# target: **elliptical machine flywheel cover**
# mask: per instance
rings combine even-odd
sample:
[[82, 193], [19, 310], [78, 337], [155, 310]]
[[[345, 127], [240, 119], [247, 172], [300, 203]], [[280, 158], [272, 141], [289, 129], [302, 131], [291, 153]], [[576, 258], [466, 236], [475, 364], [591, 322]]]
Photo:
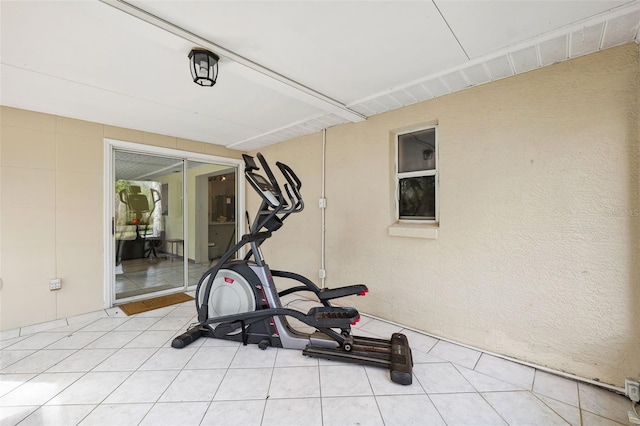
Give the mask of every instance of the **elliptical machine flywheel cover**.
[[[233, 270], [222, 268], [217, 273], [211, 285], [210, 297], [208, 303], [208, 314], [209, 318], [214, 318], [222, 316], [254, 311], [256, 308], [255, 296], [251, 284], [241, 275]], [[203, 299], [205, 294], [205, 286], [201, 286], [198, 290], [196, 296], [199, 306], [204, 303]]]

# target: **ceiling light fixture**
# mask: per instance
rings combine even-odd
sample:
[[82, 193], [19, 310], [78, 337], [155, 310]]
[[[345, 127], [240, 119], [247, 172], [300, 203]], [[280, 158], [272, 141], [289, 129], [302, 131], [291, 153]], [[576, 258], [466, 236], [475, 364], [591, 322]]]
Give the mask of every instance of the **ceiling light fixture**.
[[[276, 83], [272, 88], [275, 90], [316, 107], [326, 112], [331, 113], [352, 122], [362, 122], [366, 120], [366, 116], [348, 107], [342, 103], [278, 73], [268, 68], [195, 34], [188, 31], [166, 20], [162, 19], [123, 0], [100, 0], [101, 2], [169, 33], [177, 36], [197, 46], [204, 46], [215, 51], [228, 60], [233, 61], [269, 78]], [[241, 141], [233, 144], [241, 144]]]
[[192, 49], [188, 56], [190, 61], [190, 69], [193, 80], [196, 84], [203, 86], [211, 87], [215, 85], [218, 75], [218, 65], [219, 57], [215, 54], [207, 50], [201, 49]]

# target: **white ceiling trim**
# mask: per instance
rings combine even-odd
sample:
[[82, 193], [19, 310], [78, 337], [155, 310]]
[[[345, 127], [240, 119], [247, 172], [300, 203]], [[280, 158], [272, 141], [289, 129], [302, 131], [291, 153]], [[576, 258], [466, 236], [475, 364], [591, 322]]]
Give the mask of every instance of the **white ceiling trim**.
[[[0, 2], [3, 32], [1, 104], [9, 106], [221, 145], [238, 150], [252, 150], [412, 104], [544, 67], [632, 41], [639, 42], [640, 0], [563, 1], [453, 2], [436, 0], [420, 2], [228, 2], [224, 3], [140, 0], [105, 0], [78, 2]], [[221, 80], [214, 91], [202, 90], [191, 82], [185, 66], [187, 52], [197, 45], [221, 55]], [[100, 51], [88, 60], [75, 56], [74, 51]], [[156, 67], [156, 73], [146, 73], [148, 67]], [[30, 52], [42, 49], [37, 57]]]
[[271, 87], [286, 95], [304, 101], [310, 105], [315, 106], [327, 112], [335, 114], [349, 121], [356, 122], [365, 121], [366, 117], [341, 103], [329, 97], [276, 72], [195, 34], [128, 3], [122, 0], [100, 0], [100, 1], [121, 11], [197, 45], [210, 50], [222, 57], [229, 59], [267, 77], [278, 84], [270, 84]]
[[299, 121], [290, 125], [279, 128], [226, 146], [227, 148], [248, 151], [257, 149], [290, 139], [315, 133], [330, 127], [348, 122], [342, 117], [332, 114], [324, 114]]
[[[622, 6], [609, 12], [513, 45], [448, 69], [348, 104], [349, 107], [367, 116], [377, 114], [463, 89], [508, 77], [611, 47], [633, 41], [640, 43], [640, 4], [636, 3], [628, 6]], [[561, 38], [566, 37], [566, 55], [550, 63], [543, 63], [540, 52], [541, 45]], [[631, 36], [617, 39], [614, 43], [607, 43], [609, 23], [618, 20], [632, 20], [635, 30]], [[575, 36], [593, 30], [598, 31], [598, 26], [602, 26], [597, 44], [594, 43], [595, 48], [585, 49], [575, 51], [575, 45], [585, 43], [574, 43]], [[516, 65], [514, 57], [531, 48], [535, 53], [536, 64], [520, 67]], [[480, 66], [487, 75], [486, 81], [473, 82], [466, 73], [472, 73]], [[425, 92], [421, 95], [416, 95], [416, 91], [419, 86]], [[504, 66], [510, 68], [506, 73]], [[492, 65], [493, 69], [501, 72], [492, 72]]]
[[[507, 47], [440, 72], [432, 74], [402, 86], [388, 90], [346, 105], [364, 116], [371, 116], [472, 87], [502, 79], [629, 42], [640, 43], [640, 4], [635, 3], [619, 7], [599, 15]], [[252, 150], [322, 130], [308, 125], [315, 118], [311, 118], [232, 144], [227, 148]], [[615, 31], [615, 22], [623, 22], [623, 28], [633, 28], [623, 37]], [[597, 40], [591, 40], [583, 35], [597, 34]], [[343, 124], [338, 122], [331, 125]]]

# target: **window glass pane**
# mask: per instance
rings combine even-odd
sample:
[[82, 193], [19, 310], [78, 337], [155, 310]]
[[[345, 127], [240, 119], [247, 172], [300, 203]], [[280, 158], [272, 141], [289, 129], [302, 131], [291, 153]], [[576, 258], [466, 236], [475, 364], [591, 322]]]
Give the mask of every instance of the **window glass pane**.
[[432, 128], [398, 136], [398, 173], [426, 170], [434, 170], [436, 167], [436, 146], [435, 129]]
[[425, 176], [423, 177], [417, 177], [400, 179], [400, 188], [399, 215], [401, 219], [428, 219], [435, 220], [435, 176]]

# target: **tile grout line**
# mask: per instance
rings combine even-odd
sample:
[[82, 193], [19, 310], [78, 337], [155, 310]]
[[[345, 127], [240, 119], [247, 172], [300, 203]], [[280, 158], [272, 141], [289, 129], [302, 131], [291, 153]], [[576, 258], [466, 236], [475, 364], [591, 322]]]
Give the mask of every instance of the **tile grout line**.
[[[126, 371], [128, 374], [126, 378], [98, 403], [94, 409], [82, 419], [84, 420], [99, 407], [102, 406], [107, 399], [115, 392], [128, 380], [137, 372], [144, 371], [139, 369], [147, 362], [156, 354], [160, 351], [166, 342], [162, 344], [141, 363], [135, 370], [130, 371]], [[128, 342], [123, 345], [119, 350], [125, 349], [125, 346], [133, 341], [142, 334], [147, 331], [151, 331], [150, 328], [154, 325], [150, 325], [150, 326], [143, 330], [126, 330], [129, 331], [139, 331], [138, 335]], [[156, 401], [152, 403], [152, 405], [148, 411], [144, 415], [138, 424], [142, 422], [144, 418], [148, 415], [162, 395], [162, 393]], [[129, 320], [136, 318], [147, 318], [134, 315], [129, 318]], [[158, 318], [165, 319], [168, 314]], [[115, 332], [114, 329], [119, 327], [114, 328], [108, 332]], [[154, 324], [161, 320], [157, 319]], [[148, 349], [156, 349], [152, 347]], [[125, 321], [124, 324], [129, 321]], [[174, 378], [171, 383], [173, 383]], [[114, 353], [112, 356], [116, 354]]]
[[[224, 369], [224, 373], [221, 378], [220, 381], [212, 395], [210, 401], [207, 402], [206, 408], [198, 424], [202, 424], [208, 413], [215, 399], [215, 397], [219, 390], [230, 368], [231, 363], [235, 357], [238, 349], [236, 347], [236, 352], [230, 362], [228, 367]], [[204, 341], [198, 348], [191, 359], [193, 359], [197, 353], [201, 351], [205, 346]], [[194, 324], [189, 324], [189, 330], [193, 325]], [[186, 368], [186, 363], [185, 366]]]
[[593, 380], [539, 365], [500, 354], [475, 347], [474, 346], [462, 343], [449, 339], [437, 336], [425, 331], [421, 331], [407, 326], [403, 326], [390, 320], [382, 319], [372, 315], [368, 314], [371, 318], [401, 327], [403, 330], [407, 330], [460, 346], [480, 352], [484, 354], [492, 356], [526, 366], [558, 376], [610, 390], [622, 394], [626, 393], [624, 389], [616, 386]]
[[366, 378], [372, 393], [372, 397], [374, 398], [374, 401], [378, 410], [378, 414], [380, 415], [380, 419], [382, 420], [384, 426], [386, 424], [382, 411], [380, 408], [376, 394], [371, 383], [371, 380], [369, 376], [369, 372], [368, 372], [366, 367], [363, 365], [362, 367], [365, 373]]
[[[162, 346], [152, 353], [134, 370], [126, 371], [127, 375], [125, 379], [109, 393], [98, 403], [95, 408], [83, 418], [79, 424], [105, 403], [105, 401], [133, 376], [136, 372], [140, 371], [139, 368], [147, 362], [159, 351]], [[119, 350], [125, 349], [125, 346], [141, 336], [145, 332], [150, 330], [150, 326], [143, 330], [126, 330], [129, 331], [140, 331], [136, 337], [135, 337], [127, 343], [124, 344]], [[147, 411], [144, 415], [141, 420], [145, 418], [151, 410], [155, 404]], [[127, 316], [129, 320], [120, 325], [128, 323], [130, 319], [139, 318], [136, 316], [131, 317]], [[114, 332], [113, 328], [110, 332]], [[114, 353], [112, 356], [116, 354]]]
[[[548, 408], [559, 417], [565, 421], [570, 425], [572, 424], [563, 416], [542, 400], [535, 392], [531, 391], [532, 396], [542, 403], [544, 406]], [[577, 407], [573, 407], [578, 409], [580, 418], [580, 424], [582, 424], [582, 420], [580, 411], [582, 411]], [[564, 402], [560, 401], [559, 401], [554, 398], [547, 397], [553, 400], [562, 403]], [[571, 405], [569, 404], [565, 404], [569, 406]]]
[[509, 425], [509, 422], [504, 418], [502, 414], [497, 411], [497, 410], [484, 395], [483, 393], [479, 392], [477, 393], [493, 411], [497, 414], [499, 418], [503, 420], [506, 425]]
[[434, 402], [429, 394], [425, 392], [425, 394], [432, 405], [441, 419], [442, 419], [444, 425], [446, 426], [447, 424], [446, 419], [445, 421], [444, 417]]
[[[200, 349], [199, 347], [185, 363], [183, 367], [179, 369], [176, 375], [170, 382], [164, 390], [158, 397], [149, 410], [145, 414], [138, 423], [140, 425], [153, 409], [155, 407], [156, 407], [162, 397], [176, 380], [180, 375], [184, 368]], [[152, 354], [149, 358], [138, 367], [138, 369], [141, 367], [164, 348], [166, 344], [172, 341], [174, 337], [173, 336], [168, 340], [161, 344], [157, 351]], [[154, 324], [155, 325], [160, 321], [169, 317], [170, 313], [176, 310], [179, 305], [177, 305], [172, 309], [170, 310]], [[168, 370], [156, 370], [159, 371], [170, 371]], [[147, 329], [148, 331], [153, 325]], [[143, 371], [149, 371], [148, 369]]]
[[[106, 318], [114, 318], [111, 316], [107, 317], [94, 318], [91, 322], [85, 324], [80, 328], [76, 330], [70, 330], [59, 333], [64, 336], [70, 336], [77, 333], [88, 332], [103, 332], [100, 336], [87, 343], [81, 348], [73, 350], [71, 354], [59, 361], [55, 364], [51, 366], [46, 370], [39, 373], [35, 373], [34, 377], [28, 381], [17, 387], [18, 388], [28, 382], [36, 378], [42, 374], [46, 374], [48, 370], [52, 368], [77, 353], [87, 348], [87, 347], [101, 338], [113, 332], [116, 327], [106, 331], [102, 330], [86, 330], [97, 322]], [[59, 395], [79, 380], [86, 376], [88, 373], [93, 372], [96, 367], [95, 365], [93, 368], [87, 371], [79, 372], [77, 373], [83, 373], [73, 382], [58, 392], [54, 396], [31, 413], [25, 417], [25, 419], [32, 415], [36, 411], [40, 408], [45, 407], [47, 403], [51, 401], [51, 399]], [[127, 380], [133, 373], [137, 371], [143, 371], [139, 368], [152, 357], [165, 347], [168, 342], [166, 341], [158, 347], [152, 347], [156, 350], [147, 357], [148, 358], [139, 365], [133, 372], [128, 372], [128, 376], [123, 382]], [[536, 383], [536, 379], [538, 379], [538, 372], [543, 370], [534, 368], [534, 376], [529, 389], [526, 389], [526, 391], [533, 395], [537, 400], [541, 400], [533, 391]], [[225, 374], [221, 380], [220, 384], [214, 394], [214, 398], [219, 389], [221, 384], [230, 368], [233, 361], [238, 354], [239, 346], [237, 346], [236, 351], [229, 365], [226, 369]], [[168, 386], [153, 404], [149, 411], [143, 418], [143, 420], [156, 405], [162, 396], [175, 380], [177, 377], [176, 375]], [[66, 338], [62, 337], [57, 340], [53, 342], [49, 343], [45, 346], [39, 349], [34, 349], [35, 353], [45, 350], [52, 350], [47, 348]], [[278, 353], [276, 353], [273, 364], [271, 367], [272, 370], [270, 379], [269, 388], [270, 388], [273, 381], [274, 374], [276, 366], [275, 366], [277, 359]], [[154, 324], [156, 324], [160, 321], [169, 317], [171, 313], [177, 309], [177, 306], [176, 308], [167, 313], [162, 317], [148, 317], [156, 319]], [[578, 403], [579, 407], [577, 407], [580, 413], [580, 418], [582, 422], [583, 419], [583, 409], [581, 408], [582, 402], [580, 397], [580, 393], [578, 388]], [[475, 369], [480, 361], [481, 357], [486, 353], [481, 350], [481, 354], [478, 358], [472, 370], [475, 372]], [[191, 356], [187, 362], [188, 363], [205, 345], [201, 345]], [[152, 325], [148, 327], [143, 331], [131, 330], [138, 332], [138, 336], [146, 331], [148, 331], [154, 326]], [[55, 331], [55, 328], [51, 330], [43, 330], [33, 334], [56, 332]], [[322, 409], [322, 400], [323, 398], [321, 385], [320, 387], [320, 392], [321, 414], [323, 414]], [[374, 398], [376, 402], [380, 415], [383, 416], [375, 394], [374, 392]], [[104, 360], [108, 359], [115, 354], [119, 350], [123, 349], [126, 343], [119, 348], [116, 348], [116, 352]], [[558, 413], [550, 407], [543, 401], [541, 401], [543, 404], [556, 414]], [[371, 388], [371, 379], [365, 369], [366, 376]], [[599, 414], [593, 413], [590, 410], [589, 413], [603, 418], [609, 418]], [[266, 399], [265, 404], [263, 408], [263, 419], [266, 412]], [[186, 363], [179, 371], [177, 374], [185, 370]], [[458, 364], [448, 361], [448, 363], [452, 364], [455, 368]], [[90, 413], [103, 403], [101, 401]], [[434, 348], [437, 342], [429, 349], [429, 352]], [[209, 408], [213, 401], [213, 397], [209, 403]], [[318, 365], [318, 374], [320, 371], [320, 365]], [[476, 390], [477, 391], [473, 393], [483, 394]], [[425, 392], [429, 397], [430, 401], [431, 400], [430, 396]], [[59, 372], [64, 374], [68, 372]], [[208, 410], [208, 408], [205, 412], [205, 416]], [[579, 381], [578, 380], [578, 385], [581, 385]], [[446, 359], [442, 361], [447, 362]], [[576, 381], [575, 378], [571, 380]], [[471, 385], [474, 389], [476, 388], [472, 385]], [[558, 414], [562, 419], [563, 417]], [[14, 343], [20, 343], [18, 341]], [[468, 381], [465, 376], [465, 380]], [[550, 398], [554, 400], [556, 398]], [[518, 364], [522, 364], [517, 362], [516, 362]], [[423, 385], [419, 382], [421, 386]], [[483, 399], [487, 399], [483, 397]]]
[[320, 416], [321, 426], [324, 426], [324, 407], [323, 400], [322, 383], [321, 372], [321, 368], [319, 360], [317, 360], [318, 382], [319, 389], [320, 409]]
[[[38, 407], [19, 422], [20, 424], [36, 412], [47, 406], [48, 403], [65, 391], [84, 377], [88, 375], [93, 369], [83, 372], [77, 372], [82, 373], [78, 378], [62, 389]], [[100, 338], [100, 336], [84, 346], [50, 367], [46, 370], [40, 373], [38, 373], [30, 380], [24, 383], [20, 387], [46, 373], [50, 369], [84, 349], [90, 344]], [[71, 332], [71, 335], [94, 323], [100, 319], [98, 318], [93, 321], [88, 323], [79, 329]], [[36, 352], [44, 350], [49, 346], [62, 340], [64, 337], [61, 338], [38, 350]], [[79, 421], [83, 420], [103, 402], [100, 402]], [[71, 372], [60, 372], [58, 373], [48, 373], [51, 374], [67, 374]]]
[[267, 388], [267, 394], [265, 398], [264, 397], [264, 402], [262, 410], [262, 413], [260, 421], [261, 426], [264, 422], [265, 415], [268, 401], [269, 401], [270, 395], [271, 386], [273, 382], [273, 378], [275, 369], [275, 364], [277, 356], [277, 352], [276, 351], [276, 356], [274, 357], [274, 361], [273, 365], [271, 369], [271, 373], [269, 381], [269, 384]]
[[[367, 375], [369, 382], [370, 383], [371, 383], [371, 379], [368, 374]], [[273, 376], [273, 370], [272, 372], [272, 378]], [[160, 349], [163, 347], [161, 346], [159, 349]], [[275, 365], [275, 359], [274, 361], [274, 365]], [[32, 414], [28, 414], [30, 415], [26, 417], [28, 417]], [[535, 384], [535, 380], [534, 378], [534, 382]], [[379, 409], [380, 409], [379, 405], [378, 408]], [[263, 410], [263, 414], [264, 416], [264, 412]], [[531, 390], [526, 391], [528, 392]], [[79, 377], [78, 381], [80, 379]], [[477, 393], [479, 393], [478, 391]], [[562, 417], [561, 415], [560, 417]], [[277, 359], [277, 358], [276, 357], [276, 359]], [[274, 367], [274, 368], [275, 368], [276, 367]], [[365, 368], [365, 370], [366, 370], [366, 369]], [[62, 391], [61, 390], [61, 392], [62, 392]], [[375, 395], [374, 394], [374, 396], [375, 396]], [[156, 402], [157, 404], [157, 401]], [[154, 402], [154, 404], [155, 404], [155, 403]], [[266, 404], [265, 405], [266, 407]], [[545, 405], [546, 405], [546, 404], [545, 403]], [[153, 408], [153, 407], [152, 406], [152, 408]], [[264, 408], [263, 409], [264, 411]], [[552, 409], [552, 411], [553, 411], [553, 410]], [[554, 410], [554, 412], [555, 412], [555, 411]], [[147, 412], [147, 414], [148, 414], [148, 413]], [[597, 414], [596, 413], [596, 415], [597, 415]]]

